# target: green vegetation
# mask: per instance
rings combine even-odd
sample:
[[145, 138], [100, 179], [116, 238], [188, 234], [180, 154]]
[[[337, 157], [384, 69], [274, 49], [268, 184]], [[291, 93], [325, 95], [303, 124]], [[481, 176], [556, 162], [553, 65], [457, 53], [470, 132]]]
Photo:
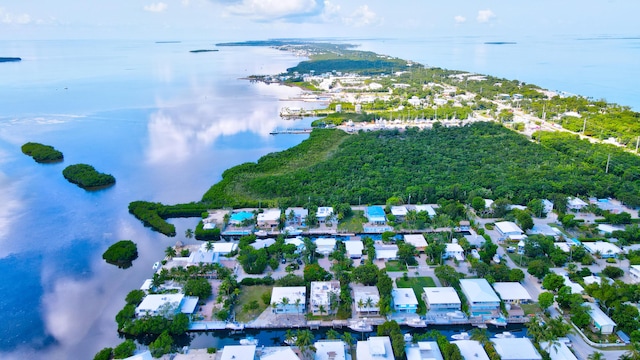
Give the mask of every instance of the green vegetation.
[[352, 215], [346, 217], [338, 223], [338, 232], [360, 233], [364, 232], [363, 231], [363, 224], [367, 222], [367, 220], [364, 216], [364, 211], [358, 210], [353, 211]]
[[[266, 309], [270, 302], [270, 296], [273, 285], [255, 285], [250, 287], [242, 285], [240, 294], [237, 299], [234, 312], [236, 315], [236, 320], [242, 322], [248, 322], [254, 319]], [[263, 296], [265, 293], [269, 294], [269, 297], [264, 296], [267, 301], [263, 301]]]
[[82, 188], [86, 189], [90, 189], [109, 186], [115, 184], [115, 178], [111, 175], [98, 172], [92, 166], [85, 164], [76, 164], [66, 167], [63, 171], [63, 176], [70, 182], [77, 185]]
[[138, 257], [137, 247], [135, 243], [130, 240], [122, 240], [112, 245], [104, 252], [102, 257], [107, 263], [115, 265], [121, 268], [127, 268], [131, 266], [133, 261]]
[[405, 278], [397, 278], [396, 281], [398, 288], [412, 288], [417, 298], [418, 302], [418, 313], [422, 315], [426, 314], [426, 305], [422, 296], [424, 287], [436, 287], [435, 281], [430, 277], [409, 277]]
[[111, 360], [113, 357], [113, 349], [110, 347], [106, 347], [101, 350], [94, 356], [94, 360]]
[[397, 272], [404, 271], [408, 270], [405, 264], [397, 260], [390, 260], [385, 262], [385, 265], [386, 271], [393, 272]]
[[[129, 212], [142, 222], [146, 226], [167, 236], [175, 237], [176, 233], [175, 226], [165, 221], [167, 218], [200, 217], [202, 213], [207, 210], [207, 206], [199, 203], [193, 203], [174, 205], [164, 205], [160, 203], [155, 203], [143, 201], [134, 201], [129, 204]], [[203, 240], [209, 237], [209, 232], [201, 234]], [[198, 234], [195, 238], [199, 239]]]
[[40, 144], [40, 143], [29, 142], [24, 144], [21, 148], [22, 152], [27, 155], [31, 156], [36, 162], [41, 163], [45, 163], [58, 162], [63, 160], [63, 154], [52, 146]]

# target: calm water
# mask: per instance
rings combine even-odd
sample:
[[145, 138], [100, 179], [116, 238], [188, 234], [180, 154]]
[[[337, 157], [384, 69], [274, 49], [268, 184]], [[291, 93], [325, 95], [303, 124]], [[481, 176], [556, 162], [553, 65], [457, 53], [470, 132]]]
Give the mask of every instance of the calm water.
[[[156, 44], [152, 42], [0, 42], [1, 56], [21, 56], [23, 62], [0, 64], [0, 220], [0, 340], [0, 359], [90, 359], [101, 347], [118, 345], [114, 316], [124, 303], [124, 296], [152, 274], [151, 265], [163, 256], [163, 248], [183, 239], [184, 229], [195, 227], [196, 219], [176, 220], [178, 237], [170, 239], [147, 230], [127, 212], [128, 202], [141, 199], [169, 203], [197, 201], [225, 169], [242, 162], [257, 160], [263, 154], [291, 147], [306, 137], [302, 136], [269, 136], [269, 131], [292, 124], [277, 117], [282, 106], [301, 106], [277, 100], [298, 94], [298, 90], [237, 80], [249, 74], [279, 73], [301, 60], [285, 53], [263, 48], [221, 48], [220, 52], [192, 54], [187, 50], [213, 47], [206, 43]], [[613, 101], [640, 108], [638, 89], [630, 82], [638, 77], [638, 40], [577, 40], [571, 38], [529, 42], [525, 38], [516, 45], [483, 45], [484, 39], [459, 38], [416, 41], [361, 42], [368, 49], [433, 65], [494, 74]], [[99, 192], [86, 192], [65, 181], [60, 173], [66, 165], [83, 162], [116, 176], [116, 186]], [[141, 256], [128, 271], [105, 264], [100, 255], [109, 245], [122, 238], [136, 241]], [[20, 146], [29, 140], [49, 144], [64, 152], [64, 164], [41, 165], [20, 153]], [[195, 346], [213, 346], [229, 341], [200, 335], [194, 341]]]

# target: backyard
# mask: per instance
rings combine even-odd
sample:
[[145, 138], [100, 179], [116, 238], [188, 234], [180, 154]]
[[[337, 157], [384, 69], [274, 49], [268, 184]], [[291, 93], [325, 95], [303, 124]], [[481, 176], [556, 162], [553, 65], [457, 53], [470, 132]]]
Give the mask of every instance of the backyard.
[[398, 288], [411, 288], [413, 289], [418, 301], [418, 313], [422, 315], [426, 314], [426, 305], [422, 296], [424, 287], [436, 287], [434, 280], [430, 277], [409, 277], [403, 278], [401, 277], [396, 279], [396, 283]]
[[355, 210], [352, 215], [344, 218], [338, 225], [338, 232], [357, 233], [362, 233], [364, 229], [363, 228], [363, 224], [367, 222], [367, 220], [364, 216], [364, 211]]
[[272, 286], [262, 285], [256, 285], [254, 286], [243, 286], [236, 302], [234, 309], [236, 316], [236, 321], [243, 322], [247, 322], [256, 318], [269, 306], [263, 301], [263, 294], [267, 293], [267, 302], [270, 301]]

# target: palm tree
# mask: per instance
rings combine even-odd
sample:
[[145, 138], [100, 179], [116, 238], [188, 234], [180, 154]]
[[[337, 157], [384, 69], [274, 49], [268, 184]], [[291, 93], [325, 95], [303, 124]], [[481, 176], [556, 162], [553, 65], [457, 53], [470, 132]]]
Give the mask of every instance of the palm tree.
[[186, 229], [185, 233], [185, 237], [189, 239], [193, 238], [194, 234], [193, 230], [191, 228], [187, 228], [189, 229]]
[[318, 311], [320, 312], [320, 316], [321, 315], [324, 313], [326, 313], [326, 309], [324, 305], [319, 305]]
[[640, 342], [632, 342], [628, 351], [622, 355], [619, 359], [624, 360], [640, 360]]
[[213, 250], [213, 246], [214, 247], [212, 242], [210, 241], [208, 241], [205, 246], [205, 248], [208, 252]]
[[478, 341], [479, 342], [483, 345], [489, 342], [490, 336], [489, 331], [488, 333], [487, 329], [476, 328], [471, 331], [470, 338], [472, 340]]
[[171, 259], [176, 256], [176, 250], [172, 247], [170, 246], [165, 249], [165, 254], [167, 258]]
[[368, 297], [365, 301], [365, 304], [368, 309], [368, 313], [369, 313], [371, 308], [373, 307], [374, 303], [372, 298]]
[[313, 334], [308, 330], [299, 330], [296, 334], [296, 346], [298, 346], [304, 358], [313, 358], [313, 353], [316, 349], [312, 346], [314, 339]]
[[301, 300], [300, 298], [296, 298], [295, 303], [294, 301], [296, 308], [297, 312], [300, 313], [299, 307], [301, 304]]
[[588, 354], [587, 360], [604, 360], [604, 354], [601, 352], [595, 351], [597, 352], [594, 352], [589, 355]]
[[362, 312], [362, 308], [363, 308], [365, 304], [363, 300], [361, 299], [360, 298], [357, 302], [357, 305], [359, 312]]
[[287, 297], [283, 297], [280, 302], [282, 306], [284, 312], [285, 310], [286, 312], [286, 307], [290, 302], [290, 301]]
[[350, 349], [353, 347], [354, 339], [350, 332], [344, 332], [342, 336], [342, 340], [348, 345]]

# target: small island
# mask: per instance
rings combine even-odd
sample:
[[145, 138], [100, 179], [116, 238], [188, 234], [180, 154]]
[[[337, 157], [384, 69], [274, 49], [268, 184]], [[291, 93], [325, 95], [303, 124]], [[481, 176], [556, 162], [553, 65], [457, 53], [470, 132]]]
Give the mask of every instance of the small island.
[[20, 57], [0, 57], [0, 63], [3, 62], [18, 62], [22, 60]]
[[36, 162], [41, 163], [50, 163], [59, 162], [63, 160], [63, 153], [51, 146], [33, 142], [29, 142], [24, 144], [21, 148], [22, 152], [27, 155], [32, 157]]
[[103, 259], [108, 263], [119, 267], [124, 269], [129, 268], [132, 264], [133, 260], [137, 259], [138, 255], [137, 248], [136, 244], [130, 240], [121, 240], [114, 244], [109, 247], [103, 254]]
[[115, 184], [115, 179], [112, 175], [101, 173], [95, 170], [93, 166], [85, 164], [77, 164], [66, 167], [63, 171], [63, 175], [68, 181], [77, 185], [87, 190], [107, 187]]
[[217, 52], [220, 50], [214, 49], [198, 49], [194, 50], [190, 50], [190, 53], [198, 53], [213, 52]]

